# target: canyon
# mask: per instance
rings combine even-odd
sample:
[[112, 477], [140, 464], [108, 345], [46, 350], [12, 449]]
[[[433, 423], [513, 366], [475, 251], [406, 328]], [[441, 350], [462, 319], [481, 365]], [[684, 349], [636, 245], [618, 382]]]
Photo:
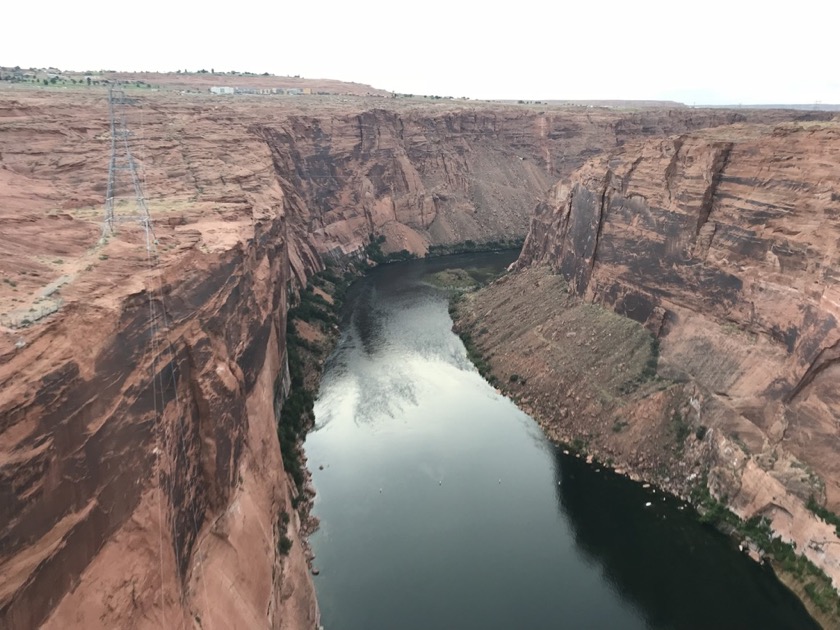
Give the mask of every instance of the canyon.
[[687, 498], [708, 491], [743, 520], [766, 519], [773, 531], [822, 570], [836, 587], [840, 582], [839, 538], [834, 526], [816, 514], [815, 504], [836, 513], [840, 507], [840, 479], [837, 467], [840, 361], [838, 250], [840, 230], [840, 125], [829, 124], [733, 125], [634, 144], [592, 160], [554, 188], [535, 214], [516, 272], [461, 306], [464, 327], [482, 333], [473, 336], [506, 387], [558, 440], [576, 444], [589, 455]]
[[[674, 407], [692, 407], [711, 431], [695, 447], [702, 462], [726, 458], [737, 465], [709, 467], [709, 486], [741, 515], [767, 514], [776, 530], [800, 542], [834, 534], [802, 507], [812, 491], [833, 510], [840, 500], [832, 455], [836, 452], [837, 304], [837, 129], [827, 112], [570, 108], [362, 97], [226, 98], [169, 91], [133, 93], [128, 118], [132, 145], [154, 224], [154, 255], [150, 257], [139, 226], [127, 223], [110, 236], [101, 226], [111, 141], [106, 90], [4, 87], [0, 94], [0, 358], [0, 624], [6, 627], [317, 627], [318, 612], [295, 507], [298, 491], [285, 473], [276, 429], [290, 384], [286, 342], [287, 312], [307, 282], [329, 262], [361, 257], [372, 241], [384, 236], [383, 251], [425, 254], [430, 246], [528, 237], [513, 282], [526, 282], [544, 262], [559, 272], [520, 289], [531, 303], [542, 299], [533, 286], [566, 278], [572, 294], [635, 318], [663, 340], [659, 372], [679, 385], [639, 400], [638, 431], [656, 432], [668, 396]], [[559, 404], [558, 417], [611, 418], [609, 406]], [[837, 557], [826, 545], [805, 552], [833, 578]], [[549, 428], [551, 405], [533, 411]], [[293, 544], [285, 554], [278, 547], [287, 535]]]

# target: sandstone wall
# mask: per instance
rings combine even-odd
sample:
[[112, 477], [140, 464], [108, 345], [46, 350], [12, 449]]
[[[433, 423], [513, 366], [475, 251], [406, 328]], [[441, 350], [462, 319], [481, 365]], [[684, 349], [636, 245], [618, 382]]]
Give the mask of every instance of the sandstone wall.
[[684, 403], [695, 423], [709, 428], [710, 489], [743, 517], [768, 516], [777, 532], [793, 542], [840, 585], [840, 542], [830, 527], [823, 525], [803, 506], [811, 495], [840, 512], [840, 472], [835, 455], [840, 451], [840, 399], [836, 385], [840, 380], [840, 251], [840, 127], [837, 123], [762, 126], [734, 125], [625, 147], [622, 151], [591, 160], [570, 178], [558, 184], [537, 211], [518, 266], [524, 268], [546, 262], [568, 280], [571, 292], [645, 324], [661, 341], [660, 376], [689, 385]]
[[[299, 540], [287, 559], [276, 554], [280, 512], [292, 510], [275, 430], [276, 392], [285, 370], [285, 316], [288, 294], [321, 266], [322, 257], [356, 252], [376, 233], [387, 236], [386, 249], [422, 252], [430, 244], [524, 235], [529, 215], [550, 182], [580, 166], [589, 157], [639, 136], [673, 133], [740, 120], [786, 118], [790, 114], [692, 111], [635, 113], [585, 109], [544, 111], [479, 105], [372, 105], [365, 101], [219, 99], [163, 93], [142, 97], [129, 114], [133, 145], [155, 223], [157, 265], [150, 266], [141, 231], [127, 224], [108, 239], [100, 239], [109, 145], [107, 104], [103, 92], [20, 90], [0, 97], [0, 228], [5, 246], [0, 253], [0, 578], [0, 625], [11, 627], [184, 627], [197, 624], [231, 627], [309, 627], [318, 615]], [[828, 391], [830, 351], [807, 372], [803, 339], [817, 339], [814, 326], [798, 328], [794, 351], [803, 373], [787, 392], [803, 408], [819, 409], [826, 397], [812, 399], [812, 392]], [[532, 258], [543, 250], [532, 236]]]
[[[108, 164], [103, 133], [104, 103], [91, 101], [92, 111], [57, 111], [54, 118], [35, 107], [21, 117], [13, 110], [4, 129], [3, 176], [9, 194], [2, 225], [9, 242], [2, 268], [7, 279], [6, 315], [40, 303], [44, 285], [61, 293], [60, 313], [24, 327], [13, 316], [3, 331], [0, 406], [0, 505], [0, 624], [4, 627], [192, 627], [201, 623], [231, 627], [314, 628], [318, 613], [294, 516], [288, 534], [295, 542], [288, 558], [277, 553], [282, 512], [294, 514], [276, 432], [277, 395], [286, 369], [285, 319], [293, 265], [301, 280], [319, 268], [317, 254], [296, 236], [301, 230], [287, 212], [265, 143], [244, 133], [239, 138], [240, 157], [206, 153], [207, 137], [167, 132], [179, 120], [169, 112], [146, 112], [144, 154], [148, 175], [167, 186], [151, 193], [159, 264], [150, 266], [141, 230], [127, 223], [103, 243], [89, 204], [101, 184], [92, 182], [97, 168]], [[221, 133], [228, 140], [242, 129]]]
[[338, 256], [357, 250], [373, 233], [387, 236], [386, 249], [425, 253], [428, 245], [522, 237], [527, 233], [529, 217], [549, 186], [559, 177], [568, 176], [588, 158], [638, 137], [662, 135], [747, 120], [788, 120], [790, 112], [736, 112], [721, 110], [690, 110], [619, 112], [602, 109], [545, 110], [462, 106], [453, 110], [442, 107], [377, 109], [328, 117], [292, 116], [279, 124], [261, 124], [255, 129], [271, 147], [280, 182], [287, 194], [309, 219], [310, 238], [322, 250]]
[[[288, 565], [276, 555], [280, 512], [293, 512], [275, 431], [275, 392], [285, 366], [285, 327], [290, 248], [278, 189], [274, 220], [255, 222], [253, 239], [215, 255], [190, 252], [158, 274], [145, 273], [144, 288], [116, 301], [111, 308], [93, 307], [81, 301], [66, 305], [64, 315], [26, 333], [27, 345], [6, 358], [2, 431], [9, 456], [3, 464], [2, 500], [5, 518], [1, 547], [4, 553], [2, 618], [6, 627], [34, 627], [48, 618], [47, 627], [188, 627], [201, 618], [237, 625], [250, 618], [281, 627], [281, 609], [300, 610], [294, 627], [313, 627], [316, 616], [314, 596], [305, 570], [281, 581], [282, 566], [304, 565], [299, 541]], [[280, 588], [297, 582], [296, 592], [281, 594]]]

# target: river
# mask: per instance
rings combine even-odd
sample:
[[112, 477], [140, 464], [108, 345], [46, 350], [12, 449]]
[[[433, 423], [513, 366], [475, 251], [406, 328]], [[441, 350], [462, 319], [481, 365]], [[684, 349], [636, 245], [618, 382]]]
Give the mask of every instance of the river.
[[692, 510], [679, 501], [565, 454], [545, 438], [535, 422], [482, 379], [467, 357], [460, 339], [452, 333], [446, 292], [427, 283], [429, 275], [450, 267], [500, 271], [516, 257], [511, 253], [455, 256], [383, 266], [353, 285], [345, 305], [342, 336], [326, 367], [315, 408], [316, 426], [304, 444], [317, 495], [313, 511], [321, 526], [310, 538], [319, 575], [314, 577], [325, 630], [373, 630], [615, 628], [817, 628], [798, 601], [768, 570], [746, 558], [732, 541], [698, 522]]

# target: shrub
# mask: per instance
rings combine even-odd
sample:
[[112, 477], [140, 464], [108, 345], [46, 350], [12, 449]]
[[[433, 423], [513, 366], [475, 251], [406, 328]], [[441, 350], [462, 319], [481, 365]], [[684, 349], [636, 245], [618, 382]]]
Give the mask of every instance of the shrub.
[[827, 523], [835, 526], [835, 530], [838, 537], [840, 537], [840, 516], [828, 510], [819, 504], [812, 494], [807, 502], [807, 506], [809, 510]]
[[689, 424], [680, 412], [676, 411], [672, 417], [673, 427], [675, 440], [679, 448], [682, 449], [684, 442], [691, 432], [691, 428]]
[[575, 437], [572, 442], [569, 446], [572, 451], [583, 454], [587, 451], [586, 450], [587, 444], [585, 440], [579, 437]]
[[288, 554], [291, 549], [293, 542], [286, 534], [286, 533], [282, 531], [278, 539], [277, 548], [278, 554], [284, 556], [288, 555]]

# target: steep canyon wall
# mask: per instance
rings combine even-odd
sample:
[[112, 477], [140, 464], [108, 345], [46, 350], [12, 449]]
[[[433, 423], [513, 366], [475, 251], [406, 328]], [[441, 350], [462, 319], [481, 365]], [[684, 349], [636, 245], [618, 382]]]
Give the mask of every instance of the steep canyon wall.
[[494, 107], [415, 107], [373, 110], [329, 117], [292, 116], [278, 125], [260, 125], [257, 131], [271, 147], [280, 182], [299, 214], [309, 217], [310, 239], [323, 251], [337, 256], [357, 250], [373, 233], [386, 235], [388, 251], [403, 249], [422, 255], [429, 245], [525, 236], [531, 212], [555, 179], [569, 175], [590, 157], [638, 137], [663, 135], [748, 120], [787, 120], [791, 113], [690, 110], [618, 112], [603, 109], [541, 110]]
[[[586, 434], [593, 451], [682, 494], [707, 474], [710, 491], [743, 518], [767, 517], [775, 530], [840, 584], [840, 558], [837, 534], [805, 507], [811, 496], [834, 512], [840, 511], [840, 472], [836, 455], [840, 450], [840, 399], [837, 388], [840, 372], [840, 125], [831, 122], [770, 125], [734, 125], [635, 144], [592, 160], [555, 187], [537, 211], [517, 267], [527, 276], [547, 264], [566, 282], [552, 287], [640, 322], [659, 339], [659, 373], [652, 385], [587, 404], [559, 389], [552, 399], [564, 408], [562, 415], [542, 404], [544, 422], [571, 436]], [[544, 300], [537, 285], [554, 281], [522, 278], [523, 288], [533, 301]], [[591, 342], [607, 360], [620, 361], [594, 332]], [[679, 435], [665, 444], [646, 435], [645, 424], [660, 427], [659, 435]], [[569, 368], [561, 363], [551, 368], [560, 383]]]
[[[780, 112], [550, 110], [474, 105], [417, 106], [361, 101], [235, 99], [163, 94], [142, 97], [130, 113], [131, 138], [154, 220], [157, 257], [150, 263], [140, 230], [128, 224], [101, 240], [101, 220], [110, 142], [105, 94], [28, 90], [0, 96], [0, 228], [5, 246], [0, 255], [0, 507], [0, 625], [7, 627], [313, 627], [317, 609], [294, 516], [287, 532], [296, 541], [288, 557], [276, 552], [294, 491], [284, 474], [275, 427], [278, 404], [286, 388], [285, 316], [290, 297], [326, 259], [359, 252], [374, 234], [386, 236], [386, 249], [423, 253], [430, 244], [521, 236], [550, 182], [569, 175], [591, 157], [642, 136], [659, 136], [745, 120], [786, 119]], [[829, 399], [833, 350], [819, 333], [828, 314], [813, 294], [807, 326], [793, 311], [782, 321], [758, 312], [756, 327], [777, 331], [767, 347], [780, 354], [778, 338], [794, 338], [790, 353], [800, 376], [774, 399], [818, 415]], [[557, 234], [542, 205], [523, 261], [548, 258]], [[707, 216], [689, 250], [713, 257], [726, 232], [709, 234]], [[791, 250], [774, 250], [779, 264], [803, 265], [802, 241], [791, 238]], [[579, 288], [595, 292], [600, 266], [593, 266]], [[800, 270], [803, 284], [816, 272]]]

